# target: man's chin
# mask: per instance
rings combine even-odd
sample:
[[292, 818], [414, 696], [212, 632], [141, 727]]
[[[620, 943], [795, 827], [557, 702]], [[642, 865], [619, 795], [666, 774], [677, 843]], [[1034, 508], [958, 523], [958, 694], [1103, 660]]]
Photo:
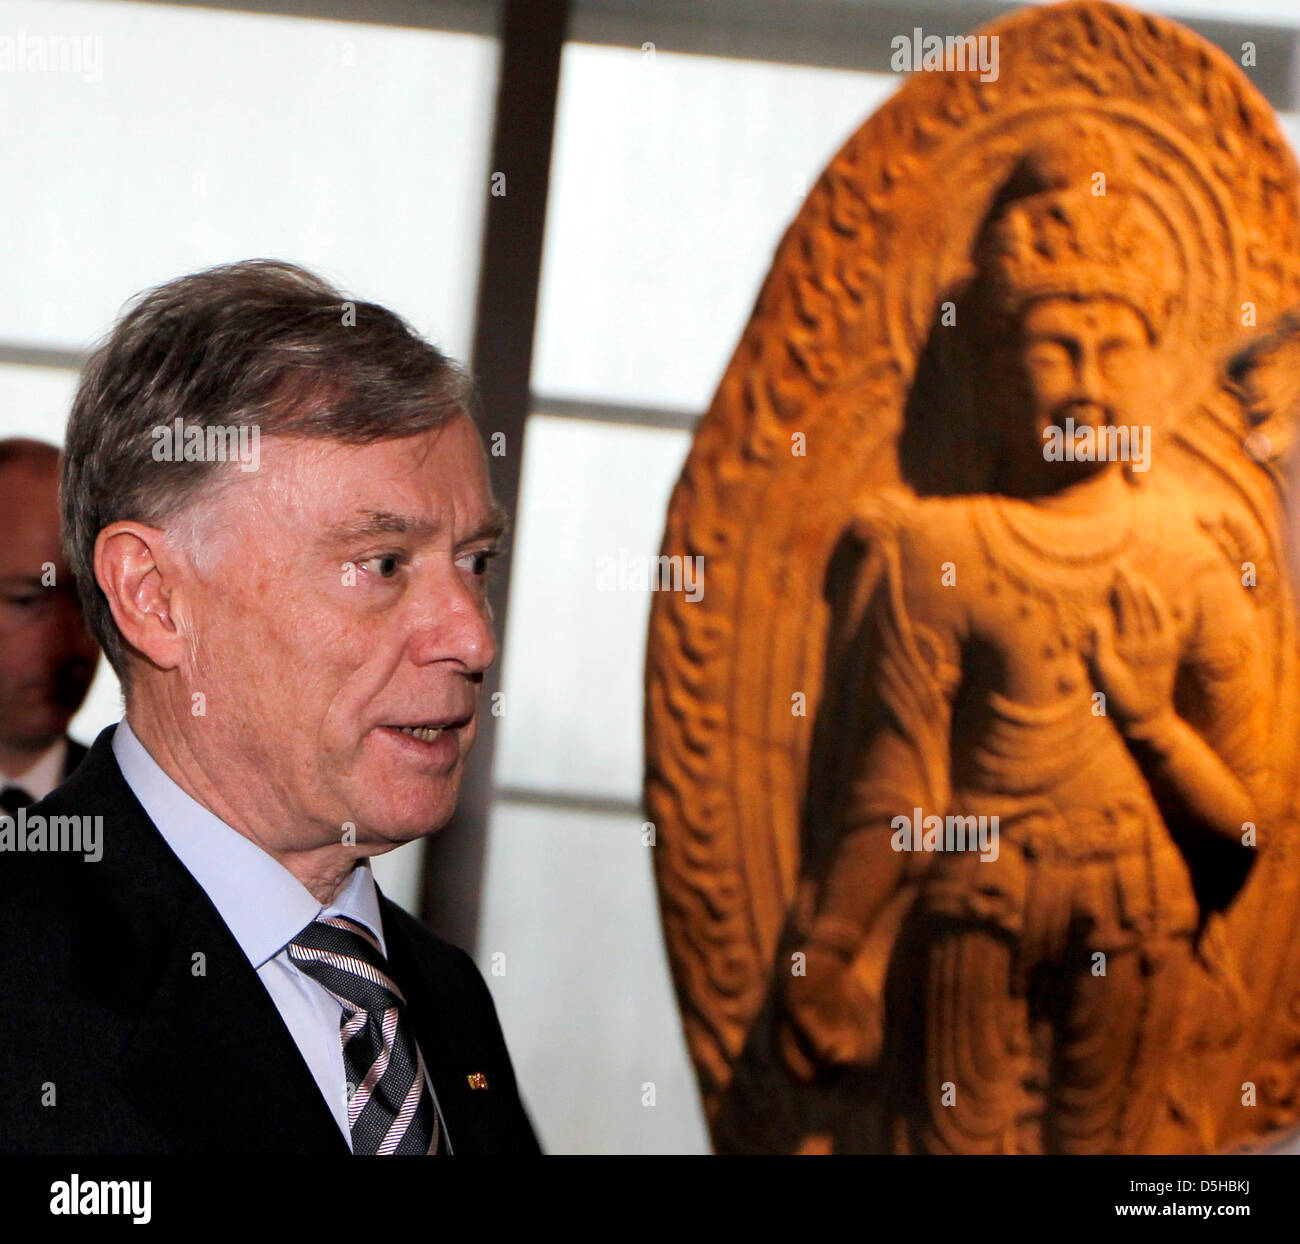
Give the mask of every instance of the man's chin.
[[436, 834], [450, 821], [455, 809], [455, 798], [432, 801], [425, 794], [423, 798], [414, 798], [407, 802], [397, 803], [389, 801], [385, 807], [372, 809], [357, 819], [359, 825], [365, 823], [367, 845], [373, 843], [382, 849], [390, 849]]
[[364, 769], [354, 769], [350, 786], [357, 824], [365, 823], [374, 833], [395, 846], [433, 834], [450, 820], [455, 810], [461, 782], [462, 764], [458, 754], [437, 758], [430, 772], [430, 759], [410, 740], [386, 731], [388, 737], [377, 740], [380, 749], [367, 755]]

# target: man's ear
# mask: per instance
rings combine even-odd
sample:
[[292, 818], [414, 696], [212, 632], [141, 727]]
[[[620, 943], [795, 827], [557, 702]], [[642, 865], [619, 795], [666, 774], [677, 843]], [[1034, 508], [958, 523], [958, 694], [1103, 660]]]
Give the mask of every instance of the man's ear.
[[96, 541], [94, 559], [95, 578], [105, 595], [123, 639], [161, 669], [174, 669], [181, 665], [188, 649], [183, 615], [183, 576], [188, 564], [164, 531], [139, 522], [121, 521], [101, 529]]

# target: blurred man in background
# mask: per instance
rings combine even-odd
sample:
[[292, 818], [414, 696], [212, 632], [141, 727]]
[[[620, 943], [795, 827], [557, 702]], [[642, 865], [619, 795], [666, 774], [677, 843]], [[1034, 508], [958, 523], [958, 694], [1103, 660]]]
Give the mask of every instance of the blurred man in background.
[[93, 677], [99, 650], [83, 623], [73, 575], [61, 552], [58, 495], [60, 455], [56, 447], [36, 440], [0, 439], [0, 528], [6, 535], [0, 543], [0, 808], [11, 813], [42, 798], [72, 772], [87, 749], [66, 736], [68, 724], [84, 700]]

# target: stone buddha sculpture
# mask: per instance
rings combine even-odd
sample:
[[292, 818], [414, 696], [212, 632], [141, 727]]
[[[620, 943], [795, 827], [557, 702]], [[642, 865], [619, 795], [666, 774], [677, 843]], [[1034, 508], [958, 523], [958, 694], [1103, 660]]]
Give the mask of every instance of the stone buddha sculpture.
[[[1195, 869], [1218, 870], [1199, 889], [1213, 892], [1228, 855], [1243, 881], [1260, 825], [1276, 818], [1280, 791], [1268, 765], [1267, 672], [1241, 570], [1197, 521], [1196, 498], [1152, 460], [1168, 408], [1158, 380], [1175, 267], [1159, 216], [1139, 197], [1115, 185], [1094, 197], [1089, 174], [1115, 157], [1067, 127], [1067, 142], [1030, 151], [1010, 181], [1042, 188], [998, 205], [975, 246], [975, 277], [954, 329], [970, 321], [980, 366], [969, 382], [994, 408], [980, 433], [990, 439], [993, 492], [937, 498], [889, 497], [856, 524], [885, 564], [865, 618], [878, 643], [868, 672], [875, 708], [852, 747], [841, 793], [845, 805], [807, 930], [795, 947], [804, 971], [785, 977], [782, 1047], [795, 1074], [880, 1058], [889, 1009], [859, 983], [852, 964], [876, 917], [902, 889], [914, 891], [909, 917], [924, 948], [915, 967], [926, 1014], [904, 1041], [908, 1065], [890, 1078], [909, 1149], [952, 1152], [1131, 1151], [1140, 1145], [1160, 1104], [1187, 972], [1215, 912], [1198, 901]], [[999, 831], [999, 853], [894, 848], [892, 821], [913, 809], [992, 821]], [[1064, 459], [1048, 457], [1053, 432], [1069, 428]], [[1216, 853], [1182, 847], [1201, 837], [1225, 845]]]
[[702, 593], [655, 593], [648, 646], [646, 799], [666, 940], [715, 1146], [721, 1151], [1017, 1153], [1204, 1152], [1261, 1145], [1300, 1122], [1300, 630], [1287, 563], [1285, 508], [1300, 388], [1300, 175], [1269, 108], [1230, 60], [1174, 23], [1090, 1], [1012, 14], [976, 36], [1001, 40], [997, 80], [954, 69], [914, 75], [832, 159], [786, 236], [672, 496], [662, 552], [702, 559]]

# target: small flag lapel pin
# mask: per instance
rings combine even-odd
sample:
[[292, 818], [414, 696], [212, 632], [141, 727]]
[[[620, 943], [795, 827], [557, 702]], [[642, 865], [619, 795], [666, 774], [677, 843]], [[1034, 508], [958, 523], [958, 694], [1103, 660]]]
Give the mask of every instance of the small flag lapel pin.
[[487, 1078], [485, 1074], [481, 1072], [474, 1072], [467, 1075], [468, 1086], [472, 1090], [487, 1090], [489, 1086]]

